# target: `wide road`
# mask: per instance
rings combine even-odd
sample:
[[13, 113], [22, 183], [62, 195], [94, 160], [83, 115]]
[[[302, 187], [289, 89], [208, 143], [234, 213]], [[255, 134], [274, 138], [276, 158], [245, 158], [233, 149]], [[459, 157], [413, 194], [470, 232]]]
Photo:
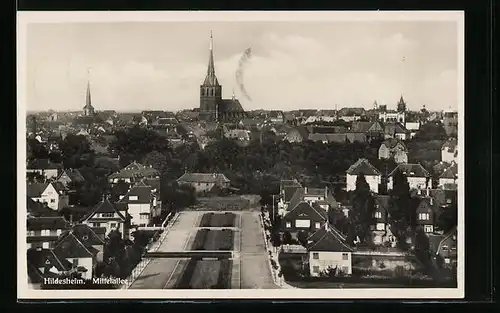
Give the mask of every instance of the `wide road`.
[[265, 247], [262, 231], [259, 219], [259, 212], [241, 212], [241, 240], [240, 265], [241, 289], [275, 289], [280, 288], [274, 284], [268, 261], [268, 254]]
[[[152, 259], [140, 275], [129, 288], [132, 289], [164, 289], [172, 288], [178, 278], [179, 272], [185, 262], [177, 258], [166, 258], [164, 259]], [[199, 222], [200, 213], [196, 212], [183, 212], [168, 230], [167, 235], [157, 251], [161, 252], [172, 251], [181, 251], [190, 250], [187, 246], [190, 241], [191, 237], [195, 235], [197, 229], [193, 229]]]

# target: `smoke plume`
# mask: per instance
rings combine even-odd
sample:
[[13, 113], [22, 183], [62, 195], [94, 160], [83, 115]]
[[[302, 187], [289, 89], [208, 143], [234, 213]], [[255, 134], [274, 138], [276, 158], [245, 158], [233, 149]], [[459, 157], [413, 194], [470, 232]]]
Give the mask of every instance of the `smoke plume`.
[[251, 49], [249, 46], [244, 52], [239, 61], [239, 65], [235, 75], [236, 77], [236, 81], [243, 96], [250, 101], [252, 101], [248, 93], [245, 88], [244, 83], [244, 71], [252, 54]]

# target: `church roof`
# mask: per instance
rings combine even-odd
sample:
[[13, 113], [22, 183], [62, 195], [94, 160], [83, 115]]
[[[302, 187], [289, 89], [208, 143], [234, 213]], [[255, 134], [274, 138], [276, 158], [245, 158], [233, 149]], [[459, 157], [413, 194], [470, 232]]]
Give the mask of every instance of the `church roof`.
[[224, 112], [243, 112], [244, 110], [241, 104], [238, 99], [221, 99], [219, 103], [219, 111]]
[[93, 106], [91, 104], [91, 94], [90, 89], [90, 85], [89, 81], [87, 85], [86, 98], [86, 106], [85, 104], [84, 109], [93, 109]]
[[215, 74], [214, 58], [213, 53], [213, 38], [211, 33], [210, 39], [209, 60], [207, 71], [207, 74], [203, 83], [203, 85], [208, 86], [219, 86], [219, 83]]

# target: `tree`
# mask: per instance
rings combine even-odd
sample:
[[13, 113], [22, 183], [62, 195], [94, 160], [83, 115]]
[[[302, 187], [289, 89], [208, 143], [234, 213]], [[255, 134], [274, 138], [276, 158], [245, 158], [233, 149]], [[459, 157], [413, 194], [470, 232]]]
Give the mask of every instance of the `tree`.
[[439, 216], [437, 221], [437, 225], [439, 229], [443, 231], [444, 233], [448, 233], [453, 227], [457, 226], [458, 220], [457, 212], [457, 208], [456, 204], [452, 205], [452, 206], [445, 208]]
[[271, 234], [271, 243], [274, 247], [278, 247], [281, 246], [282, 242], [281, 237], [279, 233], [280, 232], [272, 231]]
[[149, 165], [160, 172], [160, 173], [164, 173], [167, 169], [167, 159], [166, 155], [161, 153], [157, 151], [151, 151], [144, 157], [142, 161], [144, 165]]
[[291, 233], [289, 231], [285, 231], [283, 235], [283, 244], [292, 244], [294, 243], [293, 240]]
[[309, 236], [309, 233], [306, 231], [302, 231], [304, 230], [297, 232], [297, 239], [300, 244], [305, 247], [307, 246], [308, 242], [307, 240]]
[[59, 142], [59, 148], [61, 152], [63, 163], [65, 168], [78, 168], [86, 166], [94, 166], [94, 152], [91, 148], [91, 144], [90, 143], [85, 136], [69, 134], [64, 139]]
[[358, 174], [356, 181], [356, 188], [353, 193], [353, 200], [352, 198], [353, 207], [352, 211], [351, 218], [355, 226], [355, 234], [363, 239], [367, 238], [370, 227], [373, 221], [374, 201], [370, 191], [370, 188], [363, 174]]
[[414, 139], [418, 141], [444, 140], [448, 137], [446, 132], [441, 122], [429, 122], [422, 125], [415, 135]]

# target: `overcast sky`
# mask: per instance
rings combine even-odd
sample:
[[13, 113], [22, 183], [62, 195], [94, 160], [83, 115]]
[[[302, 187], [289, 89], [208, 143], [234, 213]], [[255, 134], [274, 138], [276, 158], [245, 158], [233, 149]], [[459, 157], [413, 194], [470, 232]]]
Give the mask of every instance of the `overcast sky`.
[[[410, 109], [420, 109], [423, 105], [432, 110], [457, 109], [457, 24], [453, 22], [410, 21], [406, 22], [379, 22], [218, 22], [183, 22], [75, 23], [29, 24], [27, 35], [27, 110], [79, 110], [85, 105], [86, 79], [90, 79], [93, 106], [98, 110], [111, 109], [122, 111], [161, 110], [176, 110], [199, 107], [199, 87], [205, 77], [207, 68], [210, 30], [213, 30], [216, 74], [223, 88], [223, 98], [230, 98], [233, 90], [246, 110], [265, 108], [288, 110], [303, 108], [316, 108], [331, 109], [345, 107], [372, 107], [374, 100], [393, 109], [402, 92]], [[244, 99], [236, 83], [235, 74], [241, 54], [247, 47], [252, 47], [252, 57], [244, 73], [244, 84], [253, 101]]]

